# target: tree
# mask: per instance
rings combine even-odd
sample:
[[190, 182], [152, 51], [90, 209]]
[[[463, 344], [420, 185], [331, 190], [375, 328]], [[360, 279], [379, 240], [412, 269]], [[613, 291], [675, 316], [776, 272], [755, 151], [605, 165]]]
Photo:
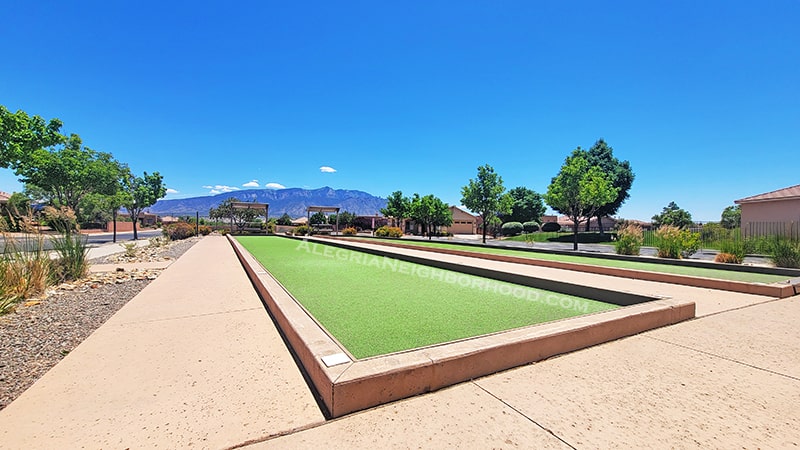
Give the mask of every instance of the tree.
[[423, 231], [431, 239], [432, 235], [437, 232], [439, 227], [452, 225], [452, 212], [447, 204], [437, 197], [431, 194], [421, 197], [415, 193], [410, 206], [410, 218], [423, 226]]
[[237, 197], [230, 197], [220, 203], [217, 208], [211, 208], [209, 211], [209, 218], [219, 221], [230, 220], [232, 225], [234, 225], [241, 230], [247, 223], [252, 222], [264, 213], [261, 209], [249, 208], [234, 208], [232, 204], [241, 202]]
[[[587, 158], [590, 166], [598, 166], [609, 178], [612, 184], [618, 191], [616, 197], [610, 202], [596, 209], [594, 215], [597, 219], [601, 234], [604, 234], [602, 217], [615, 215], [621, 206], [630, 196], [629, 191], [634, 180], [635, 176], [628, 161], [620, 161], [613, 156], [613, 149], [603, 139], [599, 139], [586, 153]], [[587, 232], [590, 220], [587, 220]]]
[[510, 214], [502, 216], [503, 222], [518, 222], [522, 223], [532, 221], [539, 222], [542, 215], [547, 211], [541, 195], [532, 190], [525, 187], [517, 187], [512, 189], [508, 193], [512, 202]]
[[62, 149], [35, 149], [22, 161], [18, 162], [15, 172], [24, 184], [35, 186], [48, 202], [56, 206], [65, 206], [77, 212], [82, 199], [90, 194], [113, 195], [120, 189], [120, 180], [125, 170], [125, 166], [114, 159], [111, 154], [95, 151], [82, 145], [79, 135], [72, 134]]
[[[501, 214], [508, 214], [511, 210], [510, 197], [504, 196], [505, 189], [503, 185], [502, 177], [495, 173], [494, 169], [489, 164], [478, 167], [478, 174], [476, 179], [470, 179], [467, 186], [462, 187], [462, 204], [471, 211], [480, 215], [484, 224], [490, 223], [492, 217]], [[484, 245], [486, 240], [487, 227], [483, 225], [482, 236]]]
[[278, 225], [287, 226], [291, 225], [292, 221], [292, 217], [287, 214], [289, 213], [284, 213], [281, 217], [276, 220], [276, 224]]
[[578, 228], [580, 223], [594, 216], [598, 208], [610, 202], [616, 197], [618, 190], [613, 186], [611, 181], [598, 166], [591, 166], [579, 146], [566, 160], [557, 176], [553, 178], [544, 197], [545, 201], [555, 210], [569, 217], [573, 224], [573, 249], [578, 250]]
[[388, 196], [386, 208], [381, 208], [380, 213], [387, 217], [391, 217], [395, 226], [402, 223], [404, 219], [410, 216], [411, 204], [411, 200], [403, 195], [401, 191], [396, 191]]
[[663, 208], [661, 214], [654, 215], [652, 218], [652, 224], [655, 229], [663, 225], [672, 225], [679, 228], [685, 228], [691, 226], [693, 223], [691, 214], [687, 211], [682, 209], [673, 201]]
[[163, 177], [157, 172], [153, 172], [150, 176], [145, 171], [143, 177], [139, 177], [131, 175], [127, 178], [125, 185], [125, 190], [129, 195], [125, 200], [124, 207], [129, 211], [133, 224], [134, 241], [138, 239], [137, 228], [137, 224], [140, 213], [145, 209], [155, 204], [157, 200], [166, 196], [166, 188], [163, 183]]
[[328, 219], [326, 215], [322, 212], [317, 212], [310, 216], [309, 220], [309, 224], [313, 225], [318, 224], [326, 224], [328, 223]]
[[739, 204], [734, 206], [729, 206], [724, 209], [721, 215], [721, 224], [724, 228], [731, 229], [737, 228], [741, 227], [741, 208]]
[[57, 145], [65, 142], [65, 137], [59, 133], [62, 123], [59, 119], [53, 119], [48, 122], [38, 116], [29, 116], [23, 111], [19, 110], [15, 113], [11, 113], [8, 109], [0, 104], [0, 168], [9, 168], [16, 170], [21, 163], [27, 160], [34, 151]]
[[346, 211], [344, 211], [338, 214], [331, 214], [328, 219], [331, 224], [335, 224], [338, 223], [340, 227], [348, 227], [353, 225], [357, 216], [353, 213]]

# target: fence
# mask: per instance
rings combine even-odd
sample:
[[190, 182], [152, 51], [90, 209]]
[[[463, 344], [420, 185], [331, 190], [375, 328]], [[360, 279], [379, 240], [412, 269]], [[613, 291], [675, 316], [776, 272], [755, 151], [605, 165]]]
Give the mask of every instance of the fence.
[[[727, 229], [715, 223], [710, 223], [700, 227], [690, 227], [690, 231], [699, 233], [701, 238], [701, 248], [719, 249], [721, 243], [727, 241], [749, 241], [755, 250], [762, 253], [767, 251], [770, 243], [777, 237], [783, 237], [795, 242], [800, 242], [800, 222], [750, 222], [744, 224], [741, 228]], [[655, 231], [644, 231], [644, 246], [657, 246], [657, 241]]]

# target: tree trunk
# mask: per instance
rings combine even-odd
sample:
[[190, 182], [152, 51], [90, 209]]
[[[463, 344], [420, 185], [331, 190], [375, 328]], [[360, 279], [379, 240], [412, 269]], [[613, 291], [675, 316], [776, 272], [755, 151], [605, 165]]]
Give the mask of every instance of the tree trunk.
[[137, 227], [138, 218], [138, 214], [134, 215], [132, 212], [131, 214], [133, 229], [133, 240], [138, 240]]
[[598, 218], [597, 216], [599, 231], [601, 236], [604, 235], [604, 230], [602, 220], [602, 219], [598, 214]]
[[573, 230], [573, 249], [574, 251], [578, 250], [578, 233], [579, 223], [577, 220], [573, 220], [573, 225], [574, 223]]
[[591, 219], [590, 217], [587, 221], [586, 227], [585, 228], [585, 232], [590, 232], [590, 225]]
[[112, 242], [116, 244], [117, 236], [117, 209], [113, 210], [113, 237]]
[[483, 216], [482, 233], [482, 240], [483, 244], [486, 244], [487, 224], [487, 220], [485, 216]]

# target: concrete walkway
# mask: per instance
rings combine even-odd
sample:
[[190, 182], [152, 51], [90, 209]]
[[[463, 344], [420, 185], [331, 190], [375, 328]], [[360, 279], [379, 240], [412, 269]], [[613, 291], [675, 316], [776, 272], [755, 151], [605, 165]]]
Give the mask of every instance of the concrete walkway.
[[[604, 287], [624, 282], [622, 290], [695, 298], [701, 318], [576, 352], [326, 422], [298, 370], [224, 238], [211, 236], [200, 241], [95, 333], [0, 414], [0, 448], [149, 448], [223, 448], [233, 446], [252, 448], [574, 448], [712, 447], [781, 448], [800, 446], [800, 327], [800, 304], [797, 297], [782, 300], [504, 263], [507, 270], [526, 270]], [[484, 266], [488, 261], [466, 258]]]

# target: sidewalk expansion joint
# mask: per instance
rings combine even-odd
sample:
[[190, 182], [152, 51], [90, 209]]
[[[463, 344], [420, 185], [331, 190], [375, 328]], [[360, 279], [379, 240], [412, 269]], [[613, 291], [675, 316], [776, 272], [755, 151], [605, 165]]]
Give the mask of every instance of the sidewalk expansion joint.
[[800, 377], [787, 374], [741, 361], [728, 357], [696, 348], [655, 337], [644, 335], [642, 336], [645, 337], [668, 344], [703, 354], [709, 356], [725, 360], [751, 368], [787, 378], [796, 381], [800, 381]]
[[200, 314], [196, 314], [163, 318], [128, 322], [121, 323], [120, 326], [124, 326], [142, 324], [153, 323], [177, 320], [181, 320], [191, 318], [204, 317], [209, 316], [220, 315], [250, 311], [262, 311], [265, 309], [261, 306], [255, 307], [241, 309], [213, 312]]
[[552, 429], [547, 428], [532, 418], [527, 415], [523, 412], [510, 404], [501, 398], [497, 396], [473, 380], [469, 383], [471, 383], [512, 410], [526, 419], [541, 429], [560, 441], [567, 446], [572, 449], [576, 449], [576, 447], [571, 444], [551, 430]]

